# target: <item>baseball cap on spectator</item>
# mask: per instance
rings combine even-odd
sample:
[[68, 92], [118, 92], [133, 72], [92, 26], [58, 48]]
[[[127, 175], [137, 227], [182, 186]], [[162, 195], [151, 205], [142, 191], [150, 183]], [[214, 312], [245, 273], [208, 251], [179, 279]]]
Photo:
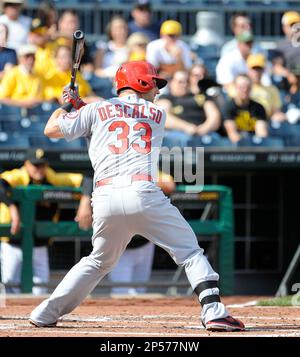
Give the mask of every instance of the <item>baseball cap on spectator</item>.
[[151, 5], [149, 0], [139, 0], [134, 4], [133, 9], [137, 9], [143, 11], [149, 11], [150, 13], [151, 9]]
[[247, 59], [247, 64], [249, 68], [253, 68], [257, 67], [261, 68], [265, 68], [266, 62], [265, 57], [263, 54], [259, 54], [259, 53], [257, 54], [250, 54]]
[[236, 36], [236, 40], [239, 42], [245, 42], [243, 43], [253, 42], [254, 38], [253, 33], [249, 31], [245, 31], [241, 33]]
[[36, 46], [35, 46], [31, 44], [26, 44], [21, 46], [20, 46], [17, 51], [18, 56], [25, 56], [31, 54], [35, 54], [37, 50]]
[[39, 18], [34, 18], [31, 23], [30, 32], [38, 34], [43, 34], [47, 31], [48, 27], [47, 26], [44, 22], [44, 21]]
[[282, 17], [281, 21], [282, 25], [286, 25], [290, 26], [296, 23], [300, 23], [300, 14], [298, 12], [294, 11], [288, 11], [287, 13], [286, 11]]
[[40, 148], [36, 148], [34, 149], [30, 149], [27, 151], [26, 160], [30, 161], [33, 165], [38, 165], [47, 164], [48, 162], [47, 158], [46, 158], [44, 150]]
[[180, 36], [182, 33], [182, 28], [181, 24], [177, 21], [173, 20], [167, 20], [162, 23], [160, 30], [160, 34], [163, 35]]

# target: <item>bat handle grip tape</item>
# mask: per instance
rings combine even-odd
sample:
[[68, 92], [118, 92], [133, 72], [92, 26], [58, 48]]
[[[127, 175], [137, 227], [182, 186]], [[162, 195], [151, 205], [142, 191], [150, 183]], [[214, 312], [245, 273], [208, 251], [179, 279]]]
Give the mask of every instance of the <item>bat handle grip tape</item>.
[[70, 112], [72, 110], [73, 106], [71, 103], [65, 103], [60, 107], [63, 109], [68, 112]]

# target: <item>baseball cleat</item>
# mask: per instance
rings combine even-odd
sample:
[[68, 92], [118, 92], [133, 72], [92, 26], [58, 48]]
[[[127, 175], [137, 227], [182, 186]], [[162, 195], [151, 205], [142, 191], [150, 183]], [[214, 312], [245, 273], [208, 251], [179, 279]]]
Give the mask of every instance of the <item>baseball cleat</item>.
[[244, 331], [245, 327], [242, 321], [236, 319], [231, 316], [226, 316], [228, 317], [216, 319], [209, 321], [205, 324], [202, 322], [206, 330], [211, 331], [223, 332]]
[[29, 319], [29, 323], [36, 327], [40, 327], [38, 328], [42, 327], [47, 328], [56, 327], [57, 323], [58, 322], [47, 324], [45, 324], [39, 323], [31, 319]]

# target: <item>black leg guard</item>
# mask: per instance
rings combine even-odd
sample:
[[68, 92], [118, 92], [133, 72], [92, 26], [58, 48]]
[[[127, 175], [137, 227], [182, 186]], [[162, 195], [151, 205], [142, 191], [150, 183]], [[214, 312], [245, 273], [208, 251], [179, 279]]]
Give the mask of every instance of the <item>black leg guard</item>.
[[[194, 293], [199, 297], [202, 291], [203, 292], [205, 290], [214, 288], [218, 288], [218, 282], [216, 281], [211, 281], [205, 281], [201, 283], [194, 289]], [[220, 302], [220, 298], [219, 295], [213, 294], [215, 295], [208, 295], [202, 298], [200, 302], [202, 306], [206, 304], [212, 303], [215, 302]]]

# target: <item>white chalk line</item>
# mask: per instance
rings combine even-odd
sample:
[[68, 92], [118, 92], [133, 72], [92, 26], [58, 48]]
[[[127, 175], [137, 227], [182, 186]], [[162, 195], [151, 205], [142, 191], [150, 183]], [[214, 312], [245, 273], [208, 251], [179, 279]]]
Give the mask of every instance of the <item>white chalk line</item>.
[[256, 305], [258, 301], [256, 300], [251, 300], [253, 301], [244, 302], [246, 303], [234, 304], [230, 304], [226, 305], [226, 307], [231, 308], [239, 308], [256, 306]]

